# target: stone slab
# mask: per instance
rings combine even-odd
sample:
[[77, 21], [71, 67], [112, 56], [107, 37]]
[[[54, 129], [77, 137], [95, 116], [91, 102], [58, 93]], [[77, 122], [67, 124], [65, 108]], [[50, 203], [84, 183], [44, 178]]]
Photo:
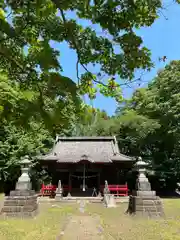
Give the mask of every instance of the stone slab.
[[28, 217], [35, 216], [37, 213], [38, 206], [37, 199], [38, 195], [32, 190], [28, 191], [29, 190], [15, 190], [10, 193], [10, 196], [5, 197], [4, 202], [4, 204], [1, 210], [1, 215], [8, 217], [14, 216], [12, 217]]
[[37, 195], [34, 190], [15, 190], [10, 192], [10, 196], [24, 196], [22, 197], [31, 196], [36, 196]]
[[137, 189], [141, 191], [151, 191], [151, 186], [149, 182], [147, 181], [141, 181], [141, 179], [139, 179], [139, 181], [137, 183]]
[[149, 198], [149, 199], [143, 197], [137, 196], [130, 196], [129, 200], [129, 204], [128, 211], [130, 214], [138, 214], [151, 216], [154, 215], [158, 217], [159, 215], [160, 217], [164, 216], [164, 211], [161, 199], [157, 196], [152, 197], [152, 199]]
[[137, 196], [146, 197], [150, 197], [151, 198], [155, 196], [156, 196], [156, 191], [134, 191], [132, 195]]
[[36, 211], [28, 212], [3, 212], [1, 213], [1, 217], [7, 218], [11, 217], [12, 218], [31, 218], [35, 217], [38, 213], [38, 210], [34, 210]]

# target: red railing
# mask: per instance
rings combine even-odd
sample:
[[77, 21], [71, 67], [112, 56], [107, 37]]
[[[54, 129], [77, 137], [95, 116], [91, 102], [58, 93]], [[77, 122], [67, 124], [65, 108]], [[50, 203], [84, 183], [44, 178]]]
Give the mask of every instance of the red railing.
[[[55, 195], [56, 190], [57, 186], [55, 185], [50, 184], [46, 185], [42, 184], [40, 194], [42, 196], [50, 196]], [[62, 188], [63, 188], [63, 192], [70, 192], [72, 188], [70, 187], [72, 186], [67, 185], [63, 185]]]
[[57, 186], [55, 185], [50, 185], [52, 184], [46, 185], [42, 184], [40, 193], [42, 197], [43, 196], [50, 196], [54, 194], [55, 194], [55, 193]]
[[[128, 196], [128, 185], [126, 184], [122, 185], [108, 185], [108, 188], [110, 192], [111, 193], [116, 196]], [[101, 191], [103, 192], [105, 186], [103, 185], [101, 185], [100, 188]]]

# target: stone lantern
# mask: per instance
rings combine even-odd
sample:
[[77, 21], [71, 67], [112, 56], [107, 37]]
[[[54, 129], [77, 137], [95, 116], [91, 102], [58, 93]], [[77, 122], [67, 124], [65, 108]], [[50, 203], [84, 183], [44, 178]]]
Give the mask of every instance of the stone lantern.
[[135, 165], [135, 167], [138, 172], [139, 173], [138, 178], [136, 182], [136, 190], [141, 191], [151, 191], [151, 186], [149, 182], [147, 177], [146, 176], [146, 170], [148, 169], [146, 169], [148, 165], [148, 163], [144, 162], [140, 156], [138, 159], [138, 161]]
[[22, 170], [21, 176], [20, 176], [16, 185], [16, 189], [10, 192], [10, 196], [5, 197], [4, 205], [1, 210], [1, 214], [8, 217], [22, 217], [20, 218], [29, 217], [34, 217], [38, 212], [38, 206], [37, 199], [38, 195], [36, 194], [34, 190], [31, 189], [31, 184], [28, 172], [29, 172], [30, 164], [31, 163], [28, 157], [29, 156], [25, 156], [21, 163], [21, 172]]
[[17, 183], [16, 184], [16, 190], [31, 190], [31, 188], [32, 188], [30, 179], [29, 174], [29, 170], [31, 162], [30, 161], [28, 156], [25, 156], [23, 160], [21, 162], [21, 176], [19, 178]]
[[139, 157], [135, 167], [139, 174], [136, 183], [136, 191], [135, 189], [130, 197], [129, 195], [129, 204], [127, 212], [131, 214], [136, 214], [151, 217], [164, 216], [164, 211], [161, 199], [157, 196], [156, 197], [156, 192], [151, 190], [151, 186], [145, 174], [146, 174], [146, 168], [148, 164], [143, 161], [141, 157]]

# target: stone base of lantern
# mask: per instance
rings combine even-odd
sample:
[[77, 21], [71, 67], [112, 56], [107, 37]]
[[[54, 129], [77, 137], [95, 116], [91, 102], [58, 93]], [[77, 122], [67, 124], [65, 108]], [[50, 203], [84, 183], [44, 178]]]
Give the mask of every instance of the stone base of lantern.
[[62, 192], [56, 192], [55, 199], [55, 201], [61, 201], [63, 199]]
[[21, 217], [19, 218], [33, 217], [37, 215], [38, 211], [38, 206], [37, 199], [38, 195], [32, 190], [16, 190], [10, 192], [10, 196], [5, 197], [4, 204], [1, 211], [1, 215], [7, 217]]
[[163, 205], [161, 200], [160, 197], [156, 196], [156, 193], [153, 191], [137, 191], [135, 196], [133, 196], [133, 195], [129, 197], [129, 202], [128, 213], [130, 214], [134, 214], [139, 216], [158, 217], [164, 217], [165, 214], [164, 213]]
[[103, 201], [105, 206], [105, 207], [109, 208], [116, 207], [116, 202], [114, 198], [114, 195], [112, 194], [105, 194], [104, 197]]

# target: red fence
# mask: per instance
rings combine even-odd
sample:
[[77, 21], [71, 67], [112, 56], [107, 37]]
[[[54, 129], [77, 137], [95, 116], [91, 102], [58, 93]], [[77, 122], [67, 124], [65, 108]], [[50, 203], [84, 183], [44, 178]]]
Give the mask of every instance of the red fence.
[[[51, 185], [53, 184], [46, 185], [42, 184], [40, 194], [42, 196], [51, 196], [55, 195], [56, 190], [57, 186], [55, 185]], [[62, 186], [64, 192], [68, 192], [71, 191], [71, 186], [65, 185]]]
[[[128, 196], [128, 188], [127, 184], [123, 185], [108, 185], [108, 188], [110, 192], [111, 193], [116, 196]], [[105, 186], [103, 185], [102, 184], [100, 188], [101, 190], [103, 192]]]
[[[128, 196], [128, 188], [127, 184], [123, 185], [108, 185], [108, 186], [110, 193], [115, 195], [116, 196]], [[56, 190], [57, 186], [55, 185], [50, 185], [52, 184], [46, 185], [42, 184], [40, 194], [42, 196], [51, 196], [55, 195]], [[63, 192], [67, 192], [65, 193], [71, 192], [72, 188], [71, 186], [67, 185], [63, 185], [62, 188], [63, 188]], [[103, 185], [100, 186], [100, 191], [103, 192], [105, 186]]]

